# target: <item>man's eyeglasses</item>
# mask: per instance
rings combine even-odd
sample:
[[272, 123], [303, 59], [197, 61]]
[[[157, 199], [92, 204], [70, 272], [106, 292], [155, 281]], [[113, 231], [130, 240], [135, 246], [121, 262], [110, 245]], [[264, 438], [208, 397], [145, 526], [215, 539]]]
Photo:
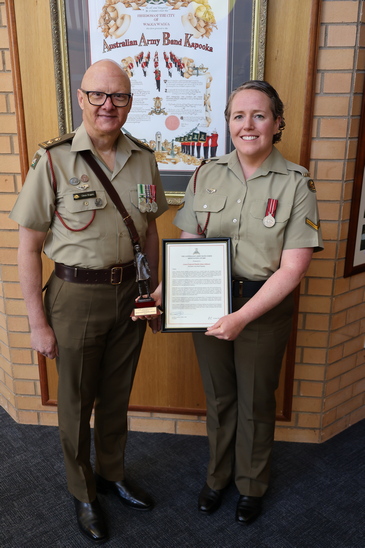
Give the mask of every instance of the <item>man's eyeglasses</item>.
[[109, 94], [104, 92], [92, 91], [86, 91], [82, 89], [80, 90], [87, 95], [89, 103], [94, 106], [100, 106], [104, 105], [108, 97], [110, 97], [112, 104], [116, 107], [126, 107], [131, 99], [132, 95], [131, 93], [115, 93]]

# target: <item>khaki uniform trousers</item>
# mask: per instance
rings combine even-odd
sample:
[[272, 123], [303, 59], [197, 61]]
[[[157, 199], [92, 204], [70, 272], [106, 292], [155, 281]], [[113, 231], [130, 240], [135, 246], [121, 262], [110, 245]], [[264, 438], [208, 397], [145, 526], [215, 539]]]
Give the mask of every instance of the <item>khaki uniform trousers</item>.
[[70, 283], [59, 279], [53, 274], [49, 281], [45, 297], [45, 308], [48, 320], [55, 333], [59, 349], [59, 356], [56, 361], [59, 376], [58, 395], [58, 413], [60, 434], [65, 463], [68, 489], [76, 498], [84, 502], [92, 502], [96, 496], [95, 480], [90, 460], [90, 448], [91, 442], [90, 419], [94, 403], [95, 407], [94, 433], [96, 458], [95, 471], [107, 480], [116, 481], [124, 479], [124, 452], [127, 436], [127, 413], [130, 394], [146, 327], [144, 322], [131, 320], [130, 316], [138, 289], [134, 280], [123, 282], [119, 285], [94, 285]]
[[[290, 294], [281, 304], [258, 319], [248, 324], [235, 341], [225, 341], [199, 333], [194, 333], [194, 341], [207, 401], [207, 429], [210, 453], [207, 475], [207, 483], [211, 489], [221, 490], [234, 480], [240, 494], [248, 496], [263, 496], [268, 487], [270, 471], [270, 460], [274, 436], [276, 408], [275, 391], [278, 385], [281, 365], [287, 342], [291, 330], [293, 307], [293, 298]], [[249, 299], [233, 298], [233, 310], [238, 310]]]

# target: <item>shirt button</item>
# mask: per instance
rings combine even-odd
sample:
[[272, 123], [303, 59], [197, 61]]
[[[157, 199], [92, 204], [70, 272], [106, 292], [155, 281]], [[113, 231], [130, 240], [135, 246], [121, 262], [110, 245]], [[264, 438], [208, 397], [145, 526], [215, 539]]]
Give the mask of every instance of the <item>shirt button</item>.
[[208, 207], [206, 204], [202, 207], [205, 209]]
[[89, 205], [89, 202], [85, 201], [87, 202], [84, 202], [84, 205], [87, 206]]
[[237, 223], [237, 219], [235, 217], [232, 222], [235, 223]]
[[238, 204], [241, 203], [241, 199], [238, 199], [237, 202]]

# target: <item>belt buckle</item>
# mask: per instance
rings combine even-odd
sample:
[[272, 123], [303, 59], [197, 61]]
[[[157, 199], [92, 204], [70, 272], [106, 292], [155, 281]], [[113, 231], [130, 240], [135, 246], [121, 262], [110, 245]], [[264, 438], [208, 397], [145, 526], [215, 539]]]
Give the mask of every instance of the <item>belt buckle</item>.
[[243, 280], [239, 280], [239, 297], [242, 298], [243, 296], [244, 285], [244, 281]]
[[244, 280], [233, 280], [233, 288], [234, 286], [233, 296], [236, 297], [242, 298], [243, 297], [244, 285]]
[[[119, 266], [115, 266], [117, 267], [112, 267], [111, 270], [110, 283], [113, 285], [119, 285], [122, 283], [123, 271], [123, 267]], [[119, 271], [119, 281], [114, 281], [114, 278], [117, 271]]]

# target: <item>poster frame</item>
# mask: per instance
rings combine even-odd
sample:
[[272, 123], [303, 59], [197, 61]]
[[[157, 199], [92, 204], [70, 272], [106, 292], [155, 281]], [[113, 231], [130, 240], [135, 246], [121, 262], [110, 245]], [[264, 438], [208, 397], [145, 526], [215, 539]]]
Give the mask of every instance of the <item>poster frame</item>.
[[[90, 64], [90, 53], [88, 45], [88, 32], [87, 5], [94, 0], [77, 0], [81, 9], [81, 30], [76, 33], [67, 17], [66, 3], [70, 0], [50, 0], [51, 22], [52, 31], [57, 103], [58, 107], [58, 122], [60, 135], [69, 133], [78, 125], [74, 112], [79, 116], [76, 100], [76, 92], [75, 79], [81, 78], [83, 73]], [[267, 13], [267, 6], [268, 0], [230, 0], [231, 12], [229, 18], [228, 39], [228, 67], [226, 99], [230, 92], [247, 79], [263, 79], [264, 71]], [[166, 196], [170, 205], [179, 205], [182, 201], [187, 184], [193, 172], [193, 166], [191, 171], [162, 171], [161, 176]], [[251, 33], [250, 40], [244, 43], [240, 41], [242, 34], [240, 27], [242, 10], [251, 8], [252, 18], [250, 23]], [[79, 71], [74, 70], [72, 63], [74, 55], [70, 56], [70, 48], [77, 48], [83, 66]], [[233, 148], [227, 131], [226, 144], [226, 152], [230, 152]], [[242, 66], [242, 59], [249, 58], [249, 70]]]

